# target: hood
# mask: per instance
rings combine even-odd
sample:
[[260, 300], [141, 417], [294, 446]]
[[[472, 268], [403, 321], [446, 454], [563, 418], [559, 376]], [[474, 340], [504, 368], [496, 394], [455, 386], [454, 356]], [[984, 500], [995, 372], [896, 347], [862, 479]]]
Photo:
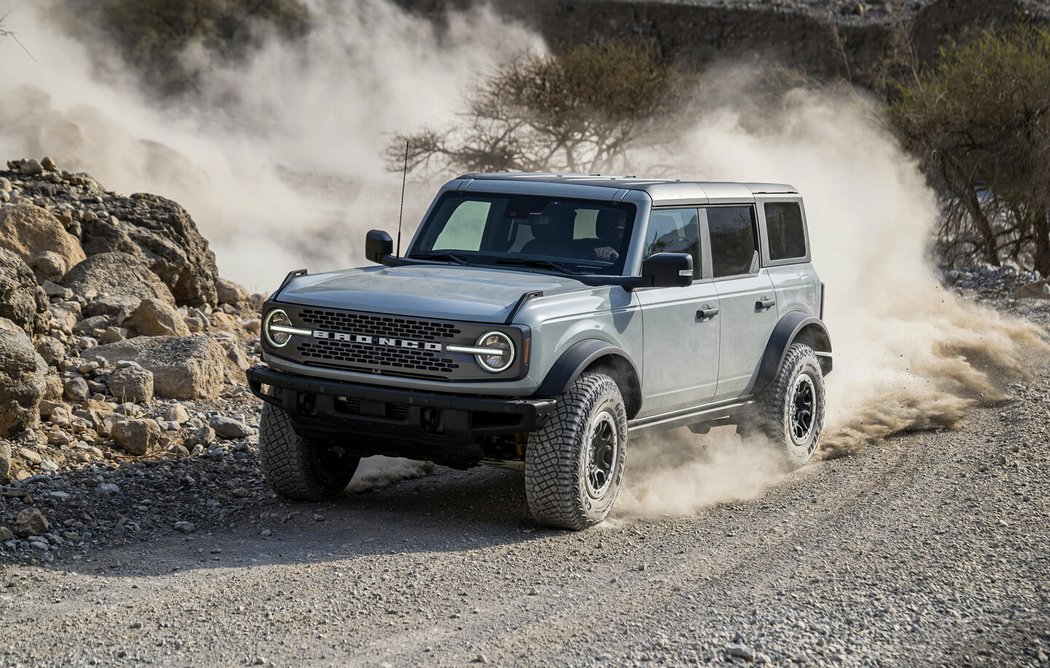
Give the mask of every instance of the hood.
[[585, 288], [584, 284], [567, 277], [540, 273], [502, 270], [489, 268], [440, 265], [410, 265], [397, 267], [373, 267], [302, 276], [294, 279], [275, 297], [277, 301], [302, 305], [443, 319], [498, 323], [504, 322], [523, 294], [540, 290], [546, 295]]

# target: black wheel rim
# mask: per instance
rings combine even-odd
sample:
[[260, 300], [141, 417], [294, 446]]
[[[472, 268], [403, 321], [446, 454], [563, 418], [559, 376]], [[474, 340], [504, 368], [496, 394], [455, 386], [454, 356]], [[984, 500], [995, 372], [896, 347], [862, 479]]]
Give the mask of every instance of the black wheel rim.
[[609, 411], [601, 411], [593, 419], [588, 431], [586, 462], [586, 486], [589, 496], [598, 499], [605, 495], [611, 486], [619, 451], [619, 436], [614, 416]]
[[314, 443], [313, 448], [314, 469], [317, 475], [325, 485], [331, 486], [341, 484], [348, 468], [354, 466], [356, 458], [351, 455], [342, 447]]
[[796, 446], [805, 446], [813, 432], [816, 420], [816, 390], [812, 380], [807, 374], [801, 374], [795, 381], [792, 391], [790, 409], [790, 427], [792, 440]]

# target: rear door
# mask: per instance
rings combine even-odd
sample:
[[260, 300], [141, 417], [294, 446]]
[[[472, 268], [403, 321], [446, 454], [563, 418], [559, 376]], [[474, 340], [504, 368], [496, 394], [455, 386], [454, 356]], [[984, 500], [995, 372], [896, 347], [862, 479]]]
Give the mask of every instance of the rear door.
[[710, 401], [714, 396], [718, 380], [719, 320], [719, 298], [705, 262], [700, 236], [699, 213], [697, 207], [683, 208], [653, 209], [647, 230], [644, 257], [660, 252], [690, 253], [694, 262], [694, 283], [688, 287], [650, 288], [634, 291], [642, 306], [644, 335], [643, 380], [645, 399], [639, 418], [693, 407]]
[[714, 400], [728, 400], [745, 394], [757, 373], [766, 346], [778, 319], [774, 287], [771, 279], [762, 267], [756, 214], [754, 205], [709, 206], [702, 210], [710, 245], [713, 281], [719, 299], [721, 340], [718, 379]]

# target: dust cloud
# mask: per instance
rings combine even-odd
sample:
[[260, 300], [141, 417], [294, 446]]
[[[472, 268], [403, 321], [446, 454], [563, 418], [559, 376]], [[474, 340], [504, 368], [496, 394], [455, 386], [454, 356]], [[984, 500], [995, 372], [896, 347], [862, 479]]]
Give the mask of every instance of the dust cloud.
[[[451, 14], [444, 31], [381, 0], [344, 3], [331, 0], [307, 0], [314, 17], [312, 32], [294, 44], [272, 37], [241, 66], [211, 62], [196, 97], [176, 103], [147, 99], [107, 45], [111, 40], [79, 25], [82, 41], [63, 33], [49, 17], [60, 12], [57, 0], [8, 0], [5, 27], [14, 30], [32, 57], [12, 40], [0, 40], [0, 156], [4, 158], [53, 156], [64, 169], [88, 171], [108, 188], [125, 193], [145, 191], [167, 196], [187, 208], [216, 252], [221, 273], [259, 291], [272, 290], [288, 270], [307, 266], [313, 271], [362, 264], [363, 233], [370, 228], [396, 229], [401, 176], [386, 173], [380, 152], [393, 133], [427, 125], [441, 126], [453, 120], [465, 85], [493, 63], [527, 49], [542, 49], [542, 41], [523, 29], [504, 22], [487, 9]], [[406, 231], [410, 231], [432, 194], [432, 186], [415, 184], [406, 203]], [[189, 49], [186, 58], [205, 59], [200, 49]]]

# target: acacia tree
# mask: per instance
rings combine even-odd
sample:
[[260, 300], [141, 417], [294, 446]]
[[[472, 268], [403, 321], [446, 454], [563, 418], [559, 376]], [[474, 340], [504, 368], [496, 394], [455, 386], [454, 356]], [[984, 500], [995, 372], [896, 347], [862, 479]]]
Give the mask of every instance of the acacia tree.
[[410, 134], [396, 135], [385, 150], [390, 169], [400, 171], [407, 141], [409, 170], [443, 171], [542, 171], [599, 173], [626, 171], [630, 152], [637, 145], [658, 146], [667, 142], [667, 129], [687, 111], [687, 77], [675, 67], [662, 61], [653, 44], [633, 42], [596, 42], [571, 48], [561, 55], [523, 54], [486, 75], [468, 91], [460, 123], [448, 128], [425, 128]]
[[1034, 266], [1043, 276], [1050, 276], [1050, 150], [1050, 31], [1028, 28], [1005, 33], [986, 32], [967, 45], [954, 45], [942, 51], [940, 62], [928, 72], [918, 74], [911, 83], [901, 88], [901, 96], [891, 113], [906, 146], [920, 155], [927, 175], [943, 195], [946, 213], [939, 238], [951, 263], [975, 257], [997, 266], [1006, 258], [1021, 260], [1030, 255]]

